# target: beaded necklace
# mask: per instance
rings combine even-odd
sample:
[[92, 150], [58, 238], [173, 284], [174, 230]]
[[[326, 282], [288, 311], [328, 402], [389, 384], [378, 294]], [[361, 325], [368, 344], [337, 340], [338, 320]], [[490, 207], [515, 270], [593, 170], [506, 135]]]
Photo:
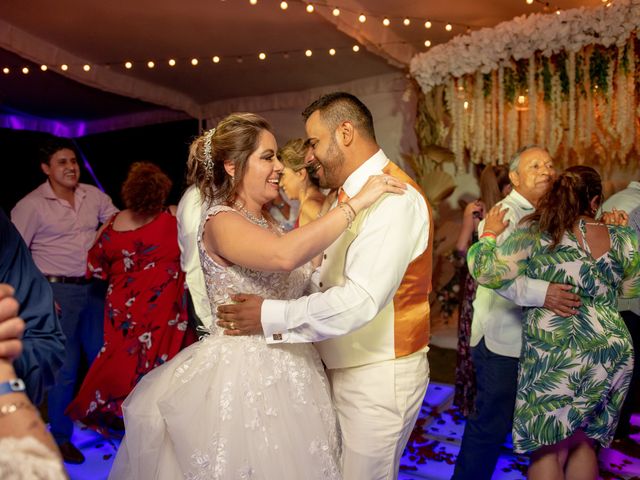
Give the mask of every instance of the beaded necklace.
[[264, 228], [269, 228], [269, 222], [263, 217], [259, 218], [254, 215], [246, 209], [243, 205], [236, 201], [233, 202], [233, 207], [237, 209], [240, 213], [253, 223]]

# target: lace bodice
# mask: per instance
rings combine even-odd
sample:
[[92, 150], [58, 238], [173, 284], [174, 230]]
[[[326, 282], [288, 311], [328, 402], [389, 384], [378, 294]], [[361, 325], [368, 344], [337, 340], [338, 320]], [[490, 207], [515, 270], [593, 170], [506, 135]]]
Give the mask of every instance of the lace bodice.
[[[222, 205], [216, 205], [209, 208], [204, 214], [198, 234], [198, 247], [208, 295], [213, 315], [213, 320], [210, 330], [212, 335], [222, 335], [224, 330], [216, 325], [217, 317], [216, 313], [218, 305], [232, 303], [231, 295], [235, 293], [244, 293], [260, 295], [265, 298], [276, 299], [294, 299], [303, 296], [310, 279], [313, 267], [309, 263], [290, 272], [264, 272], [252, 270], [239, 265], [225, 266], [219, 264], [209, 256], [204, 247], [202, 237], [204, 226], [211, 217], [223, 211], [232, 211], [242, 216], [242, 213], [230, 207]], [[270, 224], [267, 228], [279, 235], [284, 234], [281, 228]], [[252, 220], [243, 215], [249, 221], [255, 224]]]

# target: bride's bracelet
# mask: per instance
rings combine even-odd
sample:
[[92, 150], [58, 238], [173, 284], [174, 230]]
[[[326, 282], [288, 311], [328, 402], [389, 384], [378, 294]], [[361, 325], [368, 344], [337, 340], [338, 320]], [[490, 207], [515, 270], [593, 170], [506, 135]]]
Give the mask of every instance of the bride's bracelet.
[[342, 203], [339, 203], [338, 206], [344, 214], [347, 221], [347, 228], [351, 228], [353, 221], [355, 217], [355, 212], [353, 208], [346, 202]]

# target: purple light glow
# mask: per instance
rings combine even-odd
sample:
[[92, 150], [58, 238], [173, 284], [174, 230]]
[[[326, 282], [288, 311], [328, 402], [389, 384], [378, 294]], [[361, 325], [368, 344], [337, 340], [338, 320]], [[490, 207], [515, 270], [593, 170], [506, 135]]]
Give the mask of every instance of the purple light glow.
[[86, 123], [81, 121], [63, 121], [46, 119], [21, 115], [4, 114], [0, 113], [0, 128], [6, 128], [16, 130], [24, 130], [44, 132], [60, 137], [69, 138], [77, 138], [85, 135], [87, 128]]

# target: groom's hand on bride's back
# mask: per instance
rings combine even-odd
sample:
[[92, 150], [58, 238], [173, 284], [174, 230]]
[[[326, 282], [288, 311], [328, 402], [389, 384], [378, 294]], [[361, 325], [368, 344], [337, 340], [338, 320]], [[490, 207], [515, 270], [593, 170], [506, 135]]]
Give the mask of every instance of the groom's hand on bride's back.
[[216, 324], [220, 327], [225, 329], [224, 334], [237, 336], [259, 334], [263, 333], [261, 322], [261, 309], [264, 299], [258, 295], [246, 294], [237, 294], [231, 295], [231, 299], [237, 303], [221, 305], [217, 307], [217, 319]]

